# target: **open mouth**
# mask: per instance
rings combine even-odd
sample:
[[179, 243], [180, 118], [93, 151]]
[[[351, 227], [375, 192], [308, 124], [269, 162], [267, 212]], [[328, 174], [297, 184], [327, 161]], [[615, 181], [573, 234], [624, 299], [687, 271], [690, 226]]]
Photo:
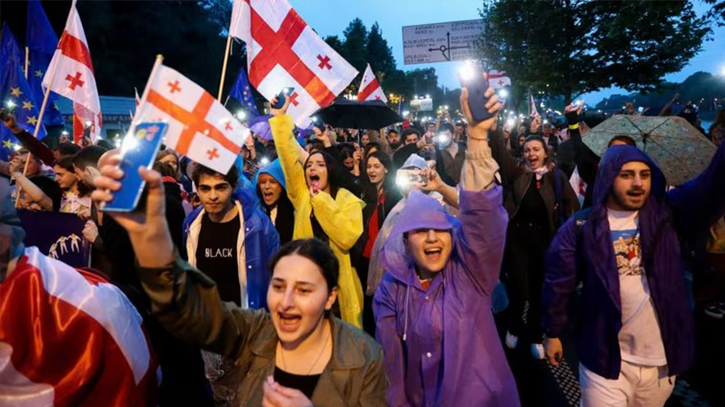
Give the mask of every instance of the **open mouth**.
[[442, 249], [440, 248], [430, 248], [423, 251], [427, 259], [431, 261], [436, 261], [440, 259], [442, 253]]
[[310, 174], [309, 179], [310, 177], [310, 181], [315, 182], [319, 182], [320, 180], [320, 176], [316, 174]]
[[284, 331], [290, 332], [297, 329], [301, 321], [301, 316], [299, 315], [282, 313], [278, 313], [279, 318], [280, 322], [280, 328]]

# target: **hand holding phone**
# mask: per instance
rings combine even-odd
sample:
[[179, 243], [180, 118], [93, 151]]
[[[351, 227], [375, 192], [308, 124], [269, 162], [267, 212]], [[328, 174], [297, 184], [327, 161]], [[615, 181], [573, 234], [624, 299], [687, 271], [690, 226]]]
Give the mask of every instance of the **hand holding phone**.
[[138, 171], [140, 167], [151, 168], [162, 143], [163, 138], [168, 128], [168, 124], [162, 123], [141, 123], [136, 128], [134, 132], [127, 134], [124, 138], [121, 149], [121, 161], [119, 166], [125, 175], [120, 189], [113, 194], [113, 199], [103, 205], [102, 210], [109, 212], [131, 212], [136, 208], [144, 188], [145, 184]]
[[281, 109], [285, 104], [288, 96], [293, 94], [295, 88], [291, 87], [286, 87], [288, 88], [285, 88], [281, 91], [280, 92], [277, 97], [277, 102], [272, 105], [272, 108], [277, 109]]
[[488, 111], [486, 105], [490, 99], [484, 95], [489, 88], [488, 81], [484, 76], [480, 66], [476, 64], [466, 64], [459, 73], [459, 79], [462, 87], [465, 87], [468, 91], [468, 103], [474, 122], [481, 122], [495, 116]]

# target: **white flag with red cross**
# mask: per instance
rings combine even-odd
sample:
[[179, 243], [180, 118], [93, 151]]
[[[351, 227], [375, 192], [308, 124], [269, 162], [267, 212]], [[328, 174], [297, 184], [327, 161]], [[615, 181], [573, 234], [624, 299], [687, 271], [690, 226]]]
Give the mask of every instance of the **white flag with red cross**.
[[303, 127], [310, 123], [310, 115], [320, 108], [332, 103], [357, 75], [358, 71], [318, 36], [297, 13], [286, 0], [235, 0], [229, 32], [232, 36], [245, 42], [247, 47], [249, 81], [263, 96], [270, 100], [280, 93], [284, 87], [292, 87], [291, 102], [288, 112], [299, 126]]
[[100, 135], [100, 131], [102, 126], [102, 115], [94, 113], [87, 109], [83, 105], [73, 102], [73, 138], [75, 143], [78, 145], [85, 134], [85, 130], [88, 129], [91, 139], [95, 142]]
[[198, 85], [173, 69], [160, 64], [153, 73], [135, 116], [138, 121], [168, 123], [169, 127], [164, 140], [166, 146], [215, 171], [226, 174], [232, 165], [250, 133], [248, 129], [240, 123], [235, 118], [220, 102]]
[[357, 101], [376, 100], [380, 100], [386, 103], [388, 101], [371, 67], [368, 63], [358, 92]]
[[507, 75], [505, 71], [490, 70], [487, 75], [489, 86], [495, 89], [499, 89], [507, 86], [511, 86], [511, 79]]
[[[42, 82], [43, 87], [59, 94], [82, 106], [89, 112], [89, 116], [99, 117], [101, 113], [100, 103], [94, 75], [94, 70], [86, 37], [76, 7], [76, 0], [73, 0], [65, 28]], [[100, 120], [85, 120], [99, 123], [92, 133], [92, 139], [100, 135]]]
[[529, 111], [529, 116], [532, 117], [539, 117], [540, 115], [537, 109], [535, 100], [532, 94], [530, 94], [529, 101], [530, 108]]

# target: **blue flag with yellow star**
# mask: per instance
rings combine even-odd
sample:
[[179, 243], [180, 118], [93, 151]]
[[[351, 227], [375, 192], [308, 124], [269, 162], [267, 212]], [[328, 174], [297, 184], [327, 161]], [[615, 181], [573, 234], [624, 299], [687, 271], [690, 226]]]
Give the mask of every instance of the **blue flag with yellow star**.
[[[23, 68], [24, 58], [20, 51], [15, 39], [7, 24], [3, 24], [0, 40], [0, 99], [4, 108], [11, 110], [18, 124], [32, 134], [38, 121], [39, 106], [36, 102], [29, 84], [24, 76]], [[17, 144], [17, 139], [3, 124], [0, 128], [0, 159], [7, 160], [8, 155], [13, 152], [14, 145]], [[45, 126], [41, 125], [38, 135], [39, 140], [46, 136]]]
[[238, 76], [232, 89], [231, 88], [230, 96], [240, 101], [244, 107], [248, 108], [250, 117], [254, 117], [259, 116], [254, 100], [249, 82], [244, 68], [242, 67], [239, 72]]
[[[42, 103], [44, 96], [44, 92], [41, 85], [44, 75], [57, 47], [58, 38], [52, 28], [39, 0], [29, 0], [28, 4], [26, 42], [29, 52], [29, 64], [27, 78], [36, 101]], [[58, 95], [51, 92], [43, 119], [43, 124], [51, 126], [60, 126], [65, 124], [61, 114], [55, 103]]]

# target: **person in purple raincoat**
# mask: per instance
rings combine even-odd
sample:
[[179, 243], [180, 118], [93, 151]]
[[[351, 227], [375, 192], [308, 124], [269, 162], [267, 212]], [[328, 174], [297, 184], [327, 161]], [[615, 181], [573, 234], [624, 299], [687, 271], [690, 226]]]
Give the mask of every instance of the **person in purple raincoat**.
[[[447, 214], [438, 202], [418, 191], [412, 191], [402, 212], [382, 250], [381, 256], [386, 272], [375, 294], [373, 306], [377, 327], [377, 338], [384, 350], [387, 375], [389, 379], [388, 402], [391, 407], [465, 406], [470, 407], [493, 406], [515, 407], [520, 405], [516, 385], [499, 340], [491, 309], [492, 293], [498, 278], [502, 260], [508, 217], [502, 203], [502, 188], [494, 182], [498, 168], [488, 145], [488, 133], [496, 125], [495, 117], [501, 106], [492, 89], [487, 92], [489, 112], [494, 113], [494, 118], [478, 123], [473, 121], [468, 104], [468, 91], [463, 89], [461, 100], [462, 108], [471, 124], [459, 191], [460, 221]], [[428, 171], [428, 184], [440, 182], [438, 175], [433, 171]], [[400, 251], [399, 240], [404, 242], [405, 252]]]

